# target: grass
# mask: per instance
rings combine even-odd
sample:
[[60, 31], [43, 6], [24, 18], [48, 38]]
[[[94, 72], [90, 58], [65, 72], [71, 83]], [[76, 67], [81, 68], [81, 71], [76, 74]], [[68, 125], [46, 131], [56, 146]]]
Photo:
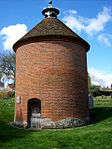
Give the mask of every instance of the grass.
[[13, 128], [7, 124], [11, 121], [13, 121], [14, 115], [14, 100], [12, 97], [11, 99], [5, 100], [0, 100], [0, 148], [3, 149], [25, 149], [23, 148], [32, 149], [51, 149], [55, 148], [60, 149], [112, 149], [112, 99], [103, 99], [103, 100], [95, 98], [94, 101], [95, 109], [91, 111], [92, 115], [94, 121], [98, 121], [97, 122], [96, 124], [90, 126], [86, 126], [79, 128], [68, 130], [49, 130], [35, 131], [31, 131], [20, 129]]

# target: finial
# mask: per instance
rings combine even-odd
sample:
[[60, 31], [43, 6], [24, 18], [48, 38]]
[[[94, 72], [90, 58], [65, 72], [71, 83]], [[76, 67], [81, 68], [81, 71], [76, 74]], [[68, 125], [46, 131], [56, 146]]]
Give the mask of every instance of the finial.
[[52, 1], [49, 1], [49, 4], [52, 4]]
[[57, 18], [57, 15], [60, 13], [58, 9], [52, 7], [52, 1], [49, 1], [49, 7], [43, 10], [42, 13], [45, 17], [46, 18]]
[[52, 1], [49, 1], [49, 8], [52, 8]]

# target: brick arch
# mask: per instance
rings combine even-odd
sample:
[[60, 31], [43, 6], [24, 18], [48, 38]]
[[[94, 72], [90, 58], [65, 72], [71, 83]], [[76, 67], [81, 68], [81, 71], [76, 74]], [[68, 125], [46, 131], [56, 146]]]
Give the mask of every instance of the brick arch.
[[[31, 98], [33, 99], [29, 99], [27, 104], [28, 112], [27, 117], [28, 115], [28, 127], [32, 127], [32, 114], [35, 114], [33, 113], [38, 114], [40, 113], [40, 118], [41, 116], [41, 100], [37, 98]], [[35, 126], [38, 127], [40, 126]]]

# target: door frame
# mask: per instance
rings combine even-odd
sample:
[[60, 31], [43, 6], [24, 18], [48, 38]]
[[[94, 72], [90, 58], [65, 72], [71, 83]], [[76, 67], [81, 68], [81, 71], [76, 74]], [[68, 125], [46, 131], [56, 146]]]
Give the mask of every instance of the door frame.
[[38, 103], [40, 104], [40, 114], [41, 112], [41, 100], [37, 98], [33, 98], [28, 100], [27, 109], [28, 109], [27, 112], [28, 110], [27, 115], [28, 123], [28, 127], [31, 127], [31, 104]]

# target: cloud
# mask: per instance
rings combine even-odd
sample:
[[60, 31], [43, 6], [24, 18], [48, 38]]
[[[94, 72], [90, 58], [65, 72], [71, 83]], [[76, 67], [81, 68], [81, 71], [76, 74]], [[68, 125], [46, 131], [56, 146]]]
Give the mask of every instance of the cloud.
[[11, 25], [7, 27], [2, 28], [2, 30], [0, 32], [1, 39], [3, 40], [3, 44], [4, 50], [12, 50], [12, 47], [14, 43], [27, 33], [27, 26], [24, 24], [18, 24], [14, 25]]
[[70, 9], [66, 11], [63, 11], [64, 14], [77, 14], [77, 11], [75, 10]]
[[112, 83], [112, 74], [107, 74], [104, 72], [97, 70], [93, 68], [92, 68], [90, 69], [89, 70], [89, 76], [90, 74], [92, 84], [97, 85], [101, 85], [99, 86], [105, 87], [103, 86], [108, 87], [106, 86], [110, 87]]
[[89, 25], [85, 26], [85, 30], [87, 33], [87, 34], [91, 35], [95, 33], [97, 33], [103, 30], [104, 30], [104, 28], [105, 24], [111, 20], [112, 18], [112, 16], [110, 14], [110, 9], [109, 9], [105, 7], [104, 7], [103, 11], [99, 13], [98, 14], [96, 18], [94, 18], [90, 19], [88, 24]]
[[77, 11], [75, 10], [69, 10], [69, 13], [73, 14], [77, 14]]
[[77, 11], [75, 10], [71, 10], [71, 9], [67, 11], [68, 13], [73, 14], [77, 14]]
[[65, 21], [67, 26], [68, 26], [72, 29], [79, 31], [77, 32], [81, 32], [81, 30], [85, 28], [84, 27], [83, 25], [78, 19], [71, 15], [65, 17], [64, 16], [63, 21]]
[[98, 13], [98, 15], [94, 18], [85, 18], [81, 16], [76, 15], [78, 16], [76, 16], [72, 14], [72, 13], [68, 15], [63, 18], [63, 21], [65, 21], [66, 25], [75, 30], [79, 32], [81, 32], [83, 30], [89, 35], [91, 36], [100, 32], [103, 31], [106, 24], [108, 22], [111, 20], [112, 20], [111, 11], [109, 8], [104, 7], [102, 12]]
[[112, 39], [111, 35], [100, 34], [98, 37], [98, 41], [105, 44], [107, 46], [111, 46], [110, 40], [112, 40]]

